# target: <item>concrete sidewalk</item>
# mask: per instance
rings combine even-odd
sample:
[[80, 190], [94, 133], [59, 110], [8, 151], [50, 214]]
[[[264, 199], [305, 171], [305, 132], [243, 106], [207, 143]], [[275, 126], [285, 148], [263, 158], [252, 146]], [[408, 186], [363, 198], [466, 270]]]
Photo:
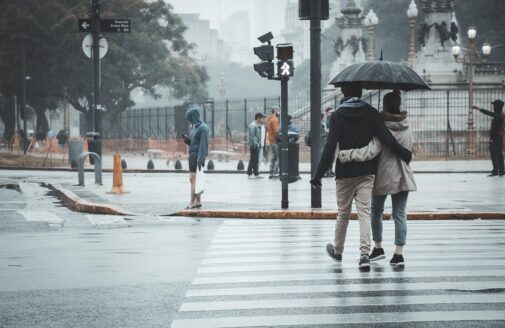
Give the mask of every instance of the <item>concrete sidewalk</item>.
[[[310, 192], [309, 175], [302, 175], [302, 180], [289, 185], [289, 211], [280, 211], [281, 193], [281, 184], [279, 180], [259, 179], [248, 179], [246, 175], [216, 173], [207, 175], [207, 186], [202, 198], [203, 207], [199, 214], [194, 212], [178, 212], [185, 208], [189, 202], [189, 180], [187, 174], [161, 173], [132, 173], [123, 175], [124, 187], [128, 193], [120, 195], [108, 194], [112, 186], [112, 173], [104, 173], [102, 186], [94, 185], [93, 174], [85, 174], [86, 186], [77, 186], [77, 172], [14, 171], [1, 170], [0, 179], [5, 180], [22, 179], [60, 185], [63, 189], [73, 192], [77, 198], [90, 204], [113, 207], [119, 209], [119, 213], [145, 215], [170, 215], [174, 214], [194, 216], [219, 216], [215, 213], [233, 213], [237, 217], [248, 217], [243, 213], [270, 213], [276, 217], [303, 218], [313, 218], [334, 217], [336, 208], [335, 183], [331, 177], [323, 180], [322, 202], [323, 206], [322, 210], [313, 211], [310, 207]], [[448, 173], [444, 174], [416, 174], [418, 190], [409, 196], [408, 210], [410, 214], [419, 213], [449, 213], [451, 218], [468, 216], [469, 213], [496, 213], [493, 215], [505, 219], [505, 203], [502, 198], [505, 193], [505, 178], [488, 178], [484, 174], [462, 173]], [[390, 211], [390, 201], [386, 202], [386, 212]]]
[[[490, 160], [452, 160], [446, 161], [442, 160], [422, 161], [418, 161], [414, 159], [411, 164], [412, 169], [416, 172], [420, 173], [424, 172], [429, 173], [451, 173], [455, 172], [464, 173], [483, 173], [490, 172], [492, 168]], [[123, 154], [122, 157], [127, 163], [127, 169], [125, 173], [129, 171], [147, 171], [147, 166], [149, 158], [146, 152], [145, 156], [128, 154]], [[213, 161], [216, 172], [227, 172], [242, 173], [237, 171], [238, 160], [220, 161], [214, 158]], [[153, 158], [154, 168], [155, 171], [175, 171], [175, 163], [174, 159], [167, 160], [166, 158]], [[67, 158], [64, 162], [60, 161], [63, 155], [59, 154], [53, 161], [54, 169], [70, 169], [70, 165]], [[113, 155], [108, 154], [104, 154], [102, 158], [102, 168], [105, 170], [113, 170]], [[310, 173], [310, 163], [300, 163], [299, 166], [300, 173]], [[269, 164], [260, 160], [260, 171], [267, 173], [269, 169]], [[181, 159], [182, 170], [188, 171], [188, 163], [186, 159]], [[40, 157], [44, 158], [45, 154], [39, 153], [34, 153], [30, 156]], [[86, 168], [92, 168], [88, 161], [86, 161]], [[245, 168], [249, 162], [244, 161]]]

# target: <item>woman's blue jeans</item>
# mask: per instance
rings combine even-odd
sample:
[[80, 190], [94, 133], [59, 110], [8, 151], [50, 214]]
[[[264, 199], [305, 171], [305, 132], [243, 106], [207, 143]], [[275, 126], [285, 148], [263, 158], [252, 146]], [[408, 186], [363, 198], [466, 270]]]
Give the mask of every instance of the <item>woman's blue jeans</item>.
[[[405, 191], [392, 195], [391, 194], [392, 202], [392, 215], [395, 225], [395, 245], [402, 246], [406, 244], [407, 227], [406, 208], [409, 191]], [[384, 209], [384, 205], [387, 195], [373, 195], [371, 205], [371, 221], [373, 240], [377, 242], [382, 242], [383, 223], [382, 216]]]

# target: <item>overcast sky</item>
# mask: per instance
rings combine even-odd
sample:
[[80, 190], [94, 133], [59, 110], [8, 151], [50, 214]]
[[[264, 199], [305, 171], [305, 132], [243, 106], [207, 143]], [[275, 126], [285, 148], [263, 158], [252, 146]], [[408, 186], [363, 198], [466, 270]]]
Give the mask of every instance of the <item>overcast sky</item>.
[[[255, 42], [256, 35], [258, 30], [262, 31], [272, 31], [274, 35], [280, 35], [280, 31], [284, 28], [285, 9], [287, 0], [167, 0], [167, 2], [173, 5], [176, 13], [199, 13], [201, 18], [209, 20], [212, 28], [219, 29], [220, 24], [226, 20], [231, 14], [237, 11], [248, 11], [251, 23], [251, 40]], [[268, 11], [266, 14], [268, 25], [257, 28], [256, 23], [255, 10], [263, 3], [267, 5]]]

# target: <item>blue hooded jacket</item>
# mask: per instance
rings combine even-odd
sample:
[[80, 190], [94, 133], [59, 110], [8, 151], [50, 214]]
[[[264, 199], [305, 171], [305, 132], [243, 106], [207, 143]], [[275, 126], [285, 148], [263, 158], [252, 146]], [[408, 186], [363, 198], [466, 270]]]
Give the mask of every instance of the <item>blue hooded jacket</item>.
[[197, 163], [204, 163], [205, 158], [208, 154], [208, 127], [200, 118], [199, 112], [197, 108], [190, 108], [186, 113], [185, 117], [193, 126], [190, 136], [189, 156], [197, 157]]

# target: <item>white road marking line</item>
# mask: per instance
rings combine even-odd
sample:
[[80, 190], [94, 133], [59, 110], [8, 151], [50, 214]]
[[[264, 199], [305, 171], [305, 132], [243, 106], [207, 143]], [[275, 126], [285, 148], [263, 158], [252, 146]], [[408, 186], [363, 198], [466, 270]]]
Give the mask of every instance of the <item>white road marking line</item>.
[[86, 216], [92, 225], [96, 226], [117, 225], [121, 225], [126, 224], [126, 223], [123, 217], [119, 216], [111, 215], [97, 215], [87, 214]]
[[194, 289], [190, 290], [186, 293], [186, 297], [230, 296], [247, 295], [293, 294], [321, 293], [344, 292], [367, 292], [371, 291], [428, 290], [446, 290], [450, 289], [467, 290], [479, 290], [488, 289], [505, 288], [505, 281], [480, 281], [446, 282], [440, 282], [398, 283], [358, 284], [346, 284], [338, 285], [332, 284], [324, 285], [265, 287], [251, 287], [200, 289]]
[[505, 320], [505, 311], [426, 311], [424, 312], [404, 312], [382, 313], [363, 313], [341, 314], [322, 314], [300, 315], [253, 316], [232, 317], [218, 318], [188, 319], [174, 320], [171, 327], [174, 328], [190, 328], [199, 327], [212, 328], [235, 327], [282, 326], [315, 325], [333, 324], [337, 323], [342, 324], [363, 324], [395, 322], [395, 323], [410, 322], [445, 321], [478, 321]]
[[45, 223], [60, 225], [64, 223], [64, 220], [55, 214], [48, 211], [36, 211], [18, 210], [19, 213], [24, 216], [27, 221], [32, 222], [47, 222]]
[[[209, 250], [206, 255], [208, 256], [225, 255], [268, 254], [280, 254], [288, 252], [292, 254], [297, 253], [310, 253], [316, 250], [321, 250], [325, 252], [326, 243], [314, 244], [302, 245], [297, 245], [290, 247], [281, 247], [277, 245], [269, 247], [264, 246], [260, 247], [244, 246], [231, 248], [221, 248]], [[452, 250], [457, 249], [463, 252], [473, 250], [482, 250], [499, 252], [504, 248], [499, 245], [493, 246], [492, 244], [486, 245], [470, 245], [466, 246], [454, 245], [409, 245], [410, 252], [411, 251], [446, 250]], [[359, 244], [357, 241], [346, 243], [346, 249], [353, 248], [357, 249]], [[347, 253], [344, 250], [344, 257]]]
[[[265, 256], [252, 256], [214, 257], [207, 257], [201, 261], [201, 266], [205, 266], [215, 264], [248, 263], [258, 263], [297, 262], [303, 263], [309, 261], [313, 262], [320, 261], [325, 261], [329, 260], [328, 255], [322, 252], [316, 252], [318, 253], [307, 255], [293, 255], [289, 254], [285, 255]], [[505, 264], [505, 255], [499, 254], [495, 252], [483, 253], [473, 252], [475, 253], [441, 253], [437, 251], [422, 254], [416, 253], [411, 254], [405, 250], [404, 255], [409, 261], [418, 259], [419, 258], [425, 259], [442, 260], [464, 258], [497, 258]], [[352, 257], [358, 257], [360, 253], [357, 251], [346, 251], [345, 255]], [[392, 252], [386, 254], [386, 256], [391, 257], [392, 256]], [[382, 264], [386, 262], [378, 262]]]
[[[219, 266], [212, 266], [200, 267], [197, 272], [198, 274], [209, 273], [259, 272], [273, 271], [298, 270], [325, 270], [335, 268], [335, 263], [329, 260], [318, 263], [298, 263], [292, 264], [288, 263], [274, 264], [263, 264], [241, 265]], [[411, 260], [407, 263], [409, 267], [441, 267], [464, 266], [505, 266], [505, 261], [500, 262], [493, 260], [472, 260], [470, 264], [468, 260], [449, 260], [445, 262], [438, 262], [426, 260]], [[351, 268], [356, 267], [356, 264], [351, 262], [344, 262], [339, 265], [339, 268]], [[379, 264], [384, 264], [384, 261]]]
[[429, 304], [456, 304], [479, 303], [494, 303], [505, 302], [505, 294], [491, 295], [425, 295], [403, 296], [364, 297], [362, 296], [354, 297], [308, 298], [268, 300], [248, 300], [197, 302], [183, 303], [180, 309], [181, 312], [196, 311], [238, 310], [272, 309], [291, 308], [341, 307], [362, 306], [389, 305], [409, 305], [420, 304], [424, 305]]
[[458, 277], [478, 276], [495, 277], [505, 277], [505, 270], [480, 270], [480, 267], [469, 267], [467, 271], [424, 271], [382, 272], [359, 272], [329, 273], [313, 273], [307, 274], [291, 273], [262, 275], [258, 274], [249, 276], [224, 275], [217, 277], [199, 277], [194, 279], [192, 283], [196, 285], [211, 284], [246, 283], [294, 281], [334, 280], [353, 279], [379, 279], [402, 278], [437, 278], [457, 276]]

